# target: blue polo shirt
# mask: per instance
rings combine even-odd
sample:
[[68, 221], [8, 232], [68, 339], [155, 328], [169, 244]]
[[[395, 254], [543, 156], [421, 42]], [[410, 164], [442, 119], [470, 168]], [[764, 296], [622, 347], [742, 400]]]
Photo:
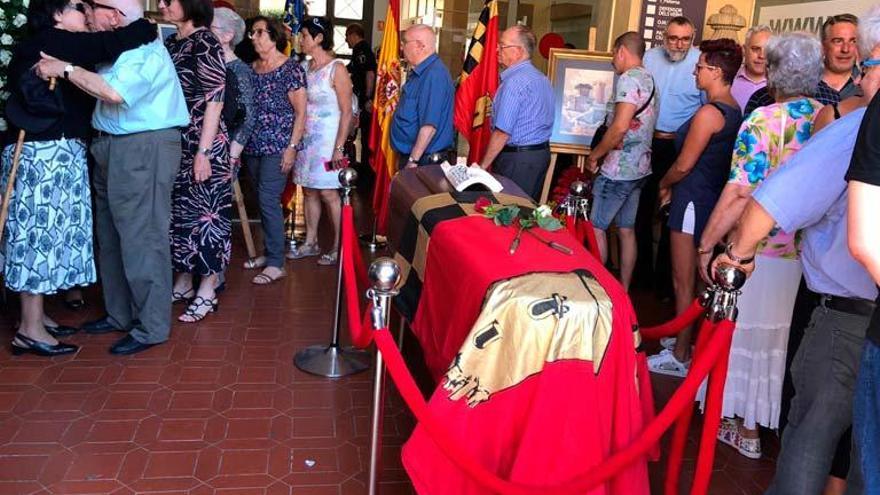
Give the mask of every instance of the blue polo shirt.
[[695, 66], [699, 61], [700, 51], [694, 47], [690, 48], [685, 58], [677, 63], [669, 60], [663, 46], [658, 46], [647, 51], [643, 59], [643, 65], [651, 74], [657, 87], [657, 93], [659, 108], [655, 129], [659, 131], [674, 133], [685, 122], [693, 116], [696, 112], [706, 101], [701, 91], [697, 88], [693, 73]]
[[552, 87], [547, 77], [533, 66], [530, 61], [526, 60], [513, 65], [501, 73], [501, 83], [496, 93], [493, 104], [494, 117], [493, 126], [509, 135], [508, 145], [516, 145], [523, 146], [539, 144], [549, 141], [554, 121], [554, 99]]
[[411, 152], [420, 128], [426, 125], [434, 126], [436, 131], [431, 141], [426, 148], [425, 153], [434, 153], [452, 148], [453, 129], [454, 87], [448, 70], [436, 54], [432, 54], [412, 69], [403, 87], [399, 104], [392, 119], [391, 128], [391, 143], [393, 148], [400, 153], [406, 155]]

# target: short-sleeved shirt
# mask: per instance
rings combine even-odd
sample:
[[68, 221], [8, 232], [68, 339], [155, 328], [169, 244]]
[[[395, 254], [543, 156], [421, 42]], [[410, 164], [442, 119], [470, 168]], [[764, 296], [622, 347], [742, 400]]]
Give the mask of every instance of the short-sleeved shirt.
[[95, 129], [111, 134], [118, 135], [187, 126], [190, 120], [189, 113], [178, 76], [171, 58], [162, 41], [158, 40], [123, 53], [112, 66], [99, 67], [98, 74], [125, 100], [121, 105], [98, 100], [92, 119], [92, 125]]
[[700, 52], [696, 47], [690, 49], [683, 60], [676, 62], [669, 60], [664, 47], [659, 46], [646, 51], [644, 58], [644, 66], [653, 77], [657, 86], [658, 112], [656, 127], [658, 131], [673, 133], [686, 121], [691, 118], [706, 101], [702, 92], [697, 88], [693, 74], [694, 69], [699, 60]]
[[306, 87], [306, 75], [301, 65], [294, 58], [290, 58], [277, 68], [266, 73], [254, 73], [254, 106], [256, 120], [253, 133], [244, 150], [245, 155], [262, 156], [282, 153], [290, 142], [295, 115], [287, 93]]
[[[814, 94], [814, 99], [823, 105], [836, 104], [845, 99], [856, 94], [859, 88], [850, 78], [847, 83], [838, 91], [831, 87], [823, 80], [820, 81]], [[755, 91], [749, 99], [744, 110], [744, 115], [746, 116], [759, 107], [773, 104], [775, 101], [769, 91], [769, 87], [765, 87]]]
[[[615, 84], [614, 99], [610, 101], [606, 121], [609, 125], [614, 119], [617, 103], [634, 104], [637, 115], [630, 121], [630, 126], [619, 145], [605, 156], [601, 168], [601, 174], [609, 179], [627, 181], [636, 180], [651, 174], [651, 148], [655, 123], [657, 119], [657, 99], [651, 96], [655, 85], [652, 77], [644, 67], [635, 67], [620, 75]], [[651, 99], [650, 103], [639, 113], [639, 111]]]
[[[811, 98], [804, 98], [783, 103], [778, 103], [758, 108], [747, 117], [740, 128], [734, 147], [730, 175], [728, 183], [746, 186], [752, 189], [757, 187], [790, 157], [800, 150], [813, 133], [813, 121], [822, 105]], [[758, 253], [767, 256], [789, 259], [797, 259], [798, 255], [795, 232], [786, 232], [777, 226], [759, 246]]]
[[752, 95], [757, 91], [766, 87], [766, 78], [756, 81], [750, 78], [747, 74], [744, 68], [740, 68], [736, 74], [733, 82], [731, 86], [731, 94], [739, 105], [741, 111], [744, 111]]
[[534, 67], [529, 60], [512, 65], [501, 73], [501, 84], [496, 93], [493, 103], [493, 127], [510, 135], [507, 145], [526, 146], [544, 143], [550, 140], [554, 118], [554, 102], [553, 91], [548, 78]]
[[436, 54], [432, 54], [412, 69], [402, 89], [399, 103], [392, 119], [391, 132], [391, 145], [397, 151], [405, 155], [410, 153], [421, 127], [428, 125], [435, 127], [435, 133], [424, 153], [433, 153], [450, 149], [453, 141], [453, 121], [454, 87], [448, 70]]
[[362, 40], [353, 47], [351, 60], [347, 67], [352, 79], [353, 92], [356, 95], [359, 109], [363, 110], [365, 102], [373, 97], [373, 95], [366, 95], [367, 72], [373, 71], [374, 77], [377, 70], [377, 64], [375, 56], [372, 51], [369, 44], [366, 40]]
[[[849, 169], [846, 175], [846, 181], [856, 181], [875, 186], [880, 186], [880, 140], [876, 139], [880, 131], [880, 92], [873, 97], [867, 108], [858, 132]], [[880, 345], [880, 311], [875, 309], [873, 316], [866, 333], [866, 338], [870, 339], [875, 345]], [[876, 301], [880, 305], [880, 296]]]
[[787, 162], [756, 189], [752, 196], [771, 216], [782, 229], [789, 232], [800, 231], [799, 240], [800, 257], [807, 286], [814, 293], [850, 298], [874, 299], [878, 293], [873, 282], [863, 266], [853, 259], [848, 249], [847, 232], [847, 184], [844, 178], [851, 158], [859, 126], [865, 110], [856, 109], [811, 137], [800, 151], [792, 156]]

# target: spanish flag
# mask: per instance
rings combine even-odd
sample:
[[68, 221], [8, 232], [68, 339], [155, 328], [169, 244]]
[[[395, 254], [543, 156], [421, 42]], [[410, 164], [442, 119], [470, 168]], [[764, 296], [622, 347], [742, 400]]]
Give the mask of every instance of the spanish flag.
[[497, 0], [486, 0], [471, 40], [455, 99], [454, 120], [455, 127], [470, 144], [468, 162], [473, 163], [481, 160], [486, 150], [492, 130], [491, 123], [491, 104], [499, 84], [497, 52], [498, 38], [498, 11]]
[[399, 99], [402, 75], [399, 53], [400, 46], [399, 33], [399, 0], [390, 0], [387, 11], [380, 54], [377, 64], [377, 79], [374, 96], [370, 138], [371, 164], [376, 174], [373, 202], [373, 211], [376, 216], [378, 232], [385, 232], [387, 220], [391, 178], [397, 173], [397, 155], [390, 144], [391, 122]]

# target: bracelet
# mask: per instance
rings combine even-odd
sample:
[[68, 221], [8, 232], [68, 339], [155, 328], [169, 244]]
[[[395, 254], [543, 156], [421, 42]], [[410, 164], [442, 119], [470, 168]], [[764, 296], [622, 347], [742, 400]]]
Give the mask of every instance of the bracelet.
[[407, 163], [418, 163], [419, 161], [419, 159], [417, 159], [410, 155], [408, 158]]
[[740, 265], [746, 265], [750, 264], [755, 261], [755, 256], [753, 255], [750, 257], [742, 258], [735, 256], [732, 252], [733, 243], [731, 242], [726, 245], [725, 249], [725, 253], [727, 257], [736, 263]]
[[344, 146], [337, 146], [335, 149], [335, 151], [337, 151], [341, 153], [344, 153], [345, 149]]
[[711, 249], [704, 249], [700, 247], [698, 247], [697, 252], [699, 255], [708, 254], [712, 253], [714, 251]]

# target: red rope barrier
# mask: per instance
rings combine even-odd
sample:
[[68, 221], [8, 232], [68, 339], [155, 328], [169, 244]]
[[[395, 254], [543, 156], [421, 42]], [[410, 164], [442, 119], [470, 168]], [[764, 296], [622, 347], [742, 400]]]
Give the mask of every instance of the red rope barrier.
[[696, 321], [705, 311], [699, 299], [695, 299], [689, 307], [683, 312], [671, 320], [658, 326], [642, 328], [639, 329], [642, 338], [649, 340], [657, 340], [663, 337], [675, 335], [685, 327]]
[[343, 246], [341, 260], [343, 272], [343, 283], [346, 296], [347, 318], [353, 345], [358, 348], [366, 348], [372, 340], [372, 333], [368, 309], [361, 320], [358, 319], [361, 314], [359, 302], [361, 298], [358, 289], [358, 276], [355, 269], [359, 266], [364, 272], [362, 276], [365, 283], [366, 275], [357, 242], [357, 237], [354, 229], [353, 210], [350, 205], [343, 205], [342, 211], [341, 234], [341, 245]]
[[[693, 404], [691, 407], [685, 408], [677, 420], [670, 443], [670, 447], [664, 491], [665, 495], [677, 495], [684, 451], [688, 433], [694, 411]], [[714, 334], [716, 327], [710, 320], [704, 319], [699, 330], [693, 358], [694, 361], [703, 355], [706, 346]]]
[[[733, 322], [716, 326], [717, 337], [708, 344], [699, 359], [695, 359], [690, 372], [665, 407], [645, 429], [640, 437], [629, 446], [613, 455], [602, 464], [590, 468], [589, 472], [555, 486], [537, 486], [511, 482], [500, 478], [485, 468], [467, 452], [462, 451], [449, 432], [430, 411], [387, 328], [374, 331], [374, 339], [386, 362], [388, 370], [403, 398], [421, 425], [425, 427], [431, 438], [451, 462], [477, 482], [488, 489], [508, 495], [565, 494], [585, 493], [611, 478], [647, 452], [687, 407], [693, 407], [693, 400], [702, 381], [716, 365], [721, 356], [728, 354], [733, 330]], [[712, 473], [700, 473], [704, 467], [702, 463], [698, 468], [698, 476], [707, 476]]]

